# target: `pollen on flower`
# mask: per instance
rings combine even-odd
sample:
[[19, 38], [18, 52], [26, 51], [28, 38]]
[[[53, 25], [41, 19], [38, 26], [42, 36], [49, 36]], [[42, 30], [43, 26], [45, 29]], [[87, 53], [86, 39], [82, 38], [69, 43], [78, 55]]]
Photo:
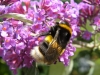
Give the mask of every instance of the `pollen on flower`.
[[7, 39], [6, 38], [5, 42], [9, 42], [11, 40]]
[[16, 62], [16, 60], [15, 60], [11, 63], [15, 64]]
[[38, 20], [41, 20], [40, 16], [39, 18], [38, 16]]
[[40, 42], [44, 40], [44, 37], [39, 37], [38, 40]]
[[6, 31], [7, 29], [7, 27], [3, 27], [2, 30]]
[[41, 38], [39, 36], [38, 41], [41, 41]]

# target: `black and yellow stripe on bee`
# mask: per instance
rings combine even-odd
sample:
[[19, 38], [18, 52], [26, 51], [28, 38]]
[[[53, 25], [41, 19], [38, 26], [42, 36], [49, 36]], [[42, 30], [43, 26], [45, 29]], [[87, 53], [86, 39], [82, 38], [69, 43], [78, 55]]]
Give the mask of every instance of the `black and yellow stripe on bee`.
[[[51, 44], [51, 47], [54, 48], [52, 49], [57, 48], [58, 53], [61, 54], [62, 52], [62, 48], [57, 42], [56, 40], [55, 42]], [[47, 35], [49, 36], [46, 36], [45, 41], [49, 43], [49, 44], [53, 41], [53, 37], [51, 35]]]
[[43, 62], [47, 64], [51, 64], [55, 62], [64, 51], [68, 42], [69, 41], [72, 34], [72, 30], [68, 24], [69, 23], [59, 23], [57, 22], [55, 26], [51, 27], [51, 29], [46, 33], [45, 34], [43, 33], [44, 34], [40, 36], [46, 36], [43, 42], [40, 43], [39, 48], [40, 53], [43, 55]]
[[59, 24], [59, 26], [69, 31], [70, 34], [72, 34], [72, 29], [68, 26], [70, 25], [63, 24]]

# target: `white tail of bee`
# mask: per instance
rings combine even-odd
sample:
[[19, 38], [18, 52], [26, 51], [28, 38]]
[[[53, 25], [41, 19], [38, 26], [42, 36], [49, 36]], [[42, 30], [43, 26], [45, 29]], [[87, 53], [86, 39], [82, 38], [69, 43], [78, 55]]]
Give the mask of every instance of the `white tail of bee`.
[[39, 52], [39, 47], [37, 46], [35, 47], [31, 50], [30, 54], [33, 58], [34, 60], [35, 58], [35, 61], [40, 63], [44, 63], [44, 57], [40, 51]]

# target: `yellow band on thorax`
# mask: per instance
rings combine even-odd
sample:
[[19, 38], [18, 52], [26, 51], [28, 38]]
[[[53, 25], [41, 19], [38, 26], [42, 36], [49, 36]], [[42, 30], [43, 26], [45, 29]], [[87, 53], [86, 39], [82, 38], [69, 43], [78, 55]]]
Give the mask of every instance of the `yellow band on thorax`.
[[72, 30], [68, 25], [64, 24], [60, 24], [59, 26], [63, 28], [68, 30], [70, 33], [71, 34], [72, 34]]

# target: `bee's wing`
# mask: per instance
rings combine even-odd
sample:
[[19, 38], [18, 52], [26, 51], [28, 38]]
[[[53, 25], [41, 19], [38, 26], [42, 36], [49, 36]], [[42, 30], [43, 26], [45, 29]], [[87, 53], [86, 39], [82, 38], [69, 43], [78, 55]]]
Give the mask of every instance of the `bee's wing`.
[[52, 62], [56, 61], [59, 55], [59, 54], [56, 48], [50, 47], [48, 51], [46, 52], [45, 56], [46, 60], [52, 63]]
[[53, 52], [58, 53], [60, 55], [62, 51], [62, 47], [58, 44], [57, 39], [59, 36], [58, 37], [59, 33], [59, 29], [60, 30], [59, 28], [56, 32], [55, 36], [51, 43], [49, 45], [46, 53], [51, 54], [53, 54]]
[[61, 56], [61, 52], [62, 53], [64, 49], [62, 49], [62, 47], [58, 44], [57, 39], [59, 36], [59, 30], [57, 30], [54, 38], [50, 44], [49, 44], [46, 54], [45, 52], [46, 60], [50, 62], [48, 64], [52, 63], [56, 61], [58, 58], [60, 54]]
[[61, 48], [57, 42], [57, 39], [59, 34], [59, 30], [57, 30], [54, 38], [51, 43], [50, 43], [46, 53], [45, 52], [46, 59], [50, 62], [48, 63], [52, 63], [57, 60], [57, 59], [62, 51], [62, 46]]

